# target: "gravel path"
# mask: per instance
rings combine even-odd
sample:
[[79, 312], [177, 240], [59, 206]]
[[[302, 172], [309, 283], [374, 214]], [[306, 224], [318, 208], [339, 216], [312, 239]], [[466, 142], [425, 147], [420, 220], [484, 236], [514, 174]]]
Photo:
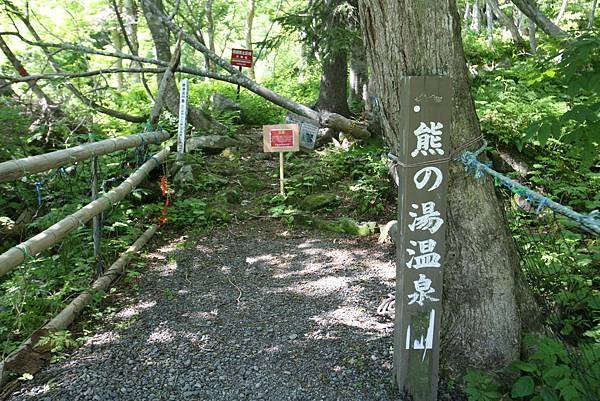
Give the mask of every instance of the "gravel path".
[[185, 250], [174, 242], [148, 255], [149, 271], [144, 274], [139, 290], [107, 324], [107, 329], [91, 338], [67, 360], [50, 365], [13, 394], [9, 400], [77, 401], [130, 400], [273, 400], [396, 400], [391, 381], [392, 323], [375, 315], [378, 303], [392, 289], [394, 274], [391, 249], [376, 244], [373, 238], [334, 237], [310, 231], [287, 231], [272, 221], [273, 228], [265, 229], [253, 224], [212, 233]]

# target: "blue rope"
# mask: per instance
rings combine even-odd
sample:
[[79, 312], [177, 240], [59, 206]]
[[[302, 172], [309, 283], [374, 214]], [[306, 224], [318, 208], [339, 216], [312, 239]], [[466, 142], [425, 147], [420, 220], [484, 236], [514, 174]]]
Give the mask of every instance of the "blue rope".
[[161, 163], [155, 156], [151, 156], [148, 160], [153, 160], [157, 164], [157, 168], [160, 167]]
[[467, 173], [472, 172], [477, 179], [481, 178], [484, 174], [488, 174], [500, 183], [516, 194], [526, 197], [530, 202], [538, 204], [536, 211], [538, 214], [546, 207], [578, 223], [582, 228], [591, 233], [596, 235], [600, 235], [600, 212], [595, 210], [588, 214], [583, 214], [576, 212], [570, 208], [557, 203], [542, 195], [533, 191], [517, 182], [494, 170], [486, 163], [478, 162], [477, 157], [484, 151], [488, 143], [484, 141], [484, 144], [474, 152], [464, 151], [457, 159], [465, 165]]
[[39, 182], [35, 182], [35, 188], [37, 195], [38, 208], [39, 206], [40, 208], [43, 202], [41, 191], [43, 184], [41, 181], [37, 181]]

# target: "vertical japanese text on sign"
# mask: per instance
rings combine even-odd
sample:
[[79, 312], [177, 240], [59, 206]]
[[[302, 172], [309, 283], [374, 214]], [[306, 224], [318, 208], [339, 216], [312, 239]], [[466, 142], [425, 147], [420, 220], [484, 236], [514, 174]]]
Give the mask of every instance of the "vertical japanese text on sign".
[[404, 77], [402, 83], [401, 108], [405, 122], [398, 147], [399, 175], [399, 231], [396, 294], [396, 320], [394, 345], [395, 375], [399, 388], [408, 392], [415, 401], [436, 400], [439, 369], [439, 347], [442, 294], [442, 277], [445, 253], [445, 237], [447, 198], [449, 141], [451, 122], [451, 83], [449, 77]]

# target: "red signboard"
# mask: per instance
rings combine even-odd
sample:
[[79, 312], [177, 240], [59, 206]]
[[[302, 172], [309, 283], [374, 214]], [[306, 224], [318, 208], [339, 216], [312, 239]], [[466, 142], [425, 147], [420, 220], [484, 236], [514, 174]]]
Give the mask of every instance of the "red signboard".
[[231, 60], [231, 64], [235, 66], [246, 67], [251, 68], [253, 63], [253, 51], [244, 49], [232, 49]]
[[271, 129], [270, 132], [270, 146], [276, 148], [290, 147], [294, 147], [294, 130], [290, 129]]

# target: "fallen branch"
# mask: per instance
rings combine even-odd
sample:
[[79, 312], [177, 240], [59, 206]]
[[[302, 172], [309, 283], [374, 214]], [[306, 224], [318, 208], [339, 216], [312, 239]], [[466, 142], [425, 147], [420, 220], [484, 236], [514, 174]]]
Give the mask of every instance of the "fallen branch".
[[[352, 137], [363, 139], [369, 138], [370, 134], [365, 124], [354, 121], [333, 113], [319, 113], [305, 106], [292, 101], [261, 85], [250, 79], [225, 60], [218, 56], [197, 40], [183, 31], [182, 29], [159, 10], [148, 0], [142, 0], [145, 6], [153, 12], [161, 21], [166, 26], [174, 33], [182, 36], [185, 41], [194, 48], [204, 54], [212, 61], [230, 74], [237, 84], [284, 108], [306, 117], [326, 127], [345, 132]], [[346, 131], [351, 126], [352, 130]]]

